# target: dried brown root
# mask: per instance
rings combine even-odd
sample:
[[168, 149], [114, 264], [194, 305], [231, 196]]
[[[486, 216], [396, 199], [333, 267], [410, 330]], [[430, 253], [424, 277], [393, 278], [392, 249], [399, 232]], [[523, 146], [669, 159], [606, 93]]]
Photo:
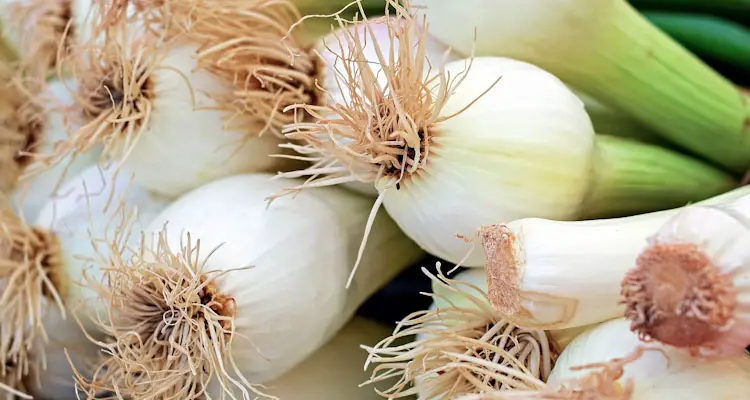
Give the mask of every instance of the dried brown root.
[[494, 224], [481, 228], [479, 235], [483, 246], [485, 257], [485, 270], [487, 275], [488, 289], [488, 295], [493, 306], [504, 315], [509, 317], [517, 315], [522, 308], [520, 290], [519, 264], [516, 246], [516, 238], [512, 231], [505, 225]]
[[[432, 150], [435, 125], [454, 116], [441, 116], [441, 111], [450, 95], [460, 82], [460, 77], [447, 77], [442, 68], [438, 75], [425, 74], [425, 67], [429, 62], [426, 57], [427, 31], [426, 21], [413, 13], [410, 2], [389, 0], [387, 5], [395, 14], [380, 18], [349, 22], [339, 19], [341, 28], [332, 35], [338, 49], [326, 48], [336, 58], [336, 74], [333, 65], [325, 66], [327, 73], [333, 73], [337, 85], [348, 101], [342, 105], [324, 101], [322, 105], [300, 103], [287, 108], [299, 115], [311, 115], [310, 121], [298, 120], [283, 129], [288, 139], [302, 141], [301, 145], [291, 144], [287, 146], [303, 155], [315, 155], [309, 158], [313, 165], [305, 170], [282, 174], [289, 177], [309, 176], [305, 184], [285, 192], [279, 193], [276, 197], [308, 187], [323, 186], [355, 181], [374, 182], [384, 179], [387, 187], [394, 186], [399, 189], [428, 162]], [[390, 42], [389, 49], [382, 49], [375, 39], [372, 24], [384, 24], [388, 27]], [[365, 46], [373, 46], [379, 55], [377, 60], [367, 59], [364, 50]]]
[[76, 35], [72, 27], [72, 0], [25, 0], [13, 2], [8, 9], [10, 26], [8, 26], [21, 41], [19, 46], [23, 51], [24, 68], [28, 70], [31, 75], [39, 79], [43, 79], [51, 72], [55, 70], [59, 51], [65, 52]]
[[[24, 371], [23, 366], [21, 368], [12, 361], [5, 361], [5, 367], [2, 375], [0, 375], [0, 399], [7, 400], [32, 399], [33, 397], [27, 394], [29, 391], [24, 381], [24, 377], [28, 375], [28, 371]], [[24, 356], [24, 359], [28, 359], [28, 356]]]
[[[399, 398], [417, 394], [422, 398], [452, 398], [460, 395], [488, 391], [518, 389], [531, 390], [543, 387], [556, 357], [545, 332], [521, 329], [503, 320], [491, 306], [487, 297], [481, 289], [468, 283], [449, 279], [440, 272], [435, 276], [422, 269], [433, 281], [451, 295], [431, 294], [439, 302], [445, 302], [449, 306], [413, 313], [401, 321], [391, 337], [385, 339], [373, 347], [363, 347], [370, 353], [366, 365], [376, 364], [372, 377], [366, 384], [372, 384], [398, 377], [398, 381], [389, 388], [376, 391], [384, 397]], [[413, 335], [420, 335], [418, 339], [405, 344], [400, 341]]]
[[606, 362], [585, 365], [572, 367], [571, 370], [591, 370], [579, 378], [572, 379], [553, 385], [548, 385], [538, 390], [521, 390], [499, 391], [468, 395], [457, 398], [457, 400], [600, 400], [628, 400], [632, 398], [634, 387], [632, 380], [627, 380], [624, 384], [618, 381], [623, 377], [625, 367], [638, 359], [648, 350], [661, 351], [658, 349], [639, 347], [630, 354], [621, 358], [616, 358]]
[[[0, 376], [5, 384], [11, 387], [18, 387], [17, 383], [22, 381], [32, 368], [38, 368], [37, 362], [44, 362], [44, 351], [38, 347], [39, 343], [46, 343], [49, 339], [43, 323], [44, 318], [51, 307], [57, 306], [64, 313], [61, 295], [65, 293], [64, 280], [60, 275], [61, 265], [59, 243], [54, 235], [36, 228], [30, 228], [20, 218], [15, 215], [6, 203], [0, 206], [0, 359], [6, 360], [0, 367]], [[30, 355], [33, 350], [36, 361], [31, 360]]]
[[627, 273], [622, 282], [622, 303], [626, 305], [625, 315], [631, 322], [631, 328], [643, 340], [657, 340], [666, 344], [689, 350], [696, 357], [704, 347], [711, 347], [712, 343], [719, 342], [734, 322], [734, 314], [737, 307], [737, 293], [731, 277], [720, 273], [705, 253], [694, 244], [656, 244], [652, 245], [639, 255], [634, 268]]
[[73, 127], [67, 139], [59, 142], [51, 154], [37, 155], [38, 162], [45, 167], [62, 162], [66, 157], [91, 151], [96, 145], [103, 147], [102, 164], [108, 166], [109, 162], [126, 157], [148, 125], [151, 117], [153, 97], [151, 75], [159, 65], [163, 52], [158, 51], [159, 41], [147, 35], [135, 38], [132, 28], [124, 27], [111, 35], [119, 39], [75, 45], [70, 56], [61, 61], [78, 84], [73, 93], [74, 103], [66, 109], [68, 127]]
[[208, 71], [225, 82], [232, 90], [206, 93], [217, 102], [218, 108], [228, 112], [227, 129], [245, 131], [247, 139], [269, 132], [280, 135], [283, 126], [294, 121], [294, 115], [282, 111], [293, 104], [317, 102], [315, 82], [317, 72], [316, 57], [303, 49], [293, 37], [287, 37], [287, 32], [299, 17], [298, 12], [293, 2], [289, 0], [162, 0], [149, 2], [145, 1], [134, 2], [133, 7], [145, 26], [167, 41], [185, 41], [199, 45], [196, 57], [198, 68]]
[[94, 322], [111, 340], [104, 342], [90, 339], [101, 348], [105, 356], [95, 368], [91, 380], [77, 373], [76, 382], [88, 399], [118, 398], [149, 399], [204, 399], [210, 382], [218, 382], [227, 393], [240, 391], [244, 400], [252, 394], [263, 396], [258, 387], [249, 383], [240, 375], [231, 353], [236, 309], [234, 299], [220, 292], [215, 285], [216, 272], [203, 271], [199, 242], [193, 243], [188, 235], [179, 252], [172, 252], [167, 243], [166, 233], [161, 231], [153, 249], [143, 244], [135, 255], [126, 261], [118, 244], [113, 242], [104, 283], [90, 282], [100, 293], [100, 299], [108, 308], [108, 315], [95, 318]]
[[18, 66], [0, 65], [0, 193], [8, 194], [15, 189], [21, 176], [34, 159], [39, 144], [43, 141], [45, 120], [43, 107], [39, 104], [39, 96], [42, 90], [42, 86], [36, 79], [26, 76], [25, 71]]

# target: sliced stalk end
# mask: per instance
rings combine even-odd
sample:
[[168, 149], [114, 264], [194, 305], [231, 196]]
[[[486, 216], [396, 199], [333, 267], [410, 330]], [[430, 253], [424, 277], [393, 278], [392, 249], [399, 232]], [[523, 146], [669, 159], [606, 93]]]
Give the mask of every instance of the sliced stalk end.
[[585, 218], [598, 218], [631, 215], [683, 206], [688, 203], [703, 200], [728, 191], [737, 186], [736, 181], [730, 176], [696, 159], [656, 146], [632, 140], [597, 134], [597, 151], [594, 167], [595, 179], [590, 193], [582, 209]]
[[169, 248], [165, 231], [160, 231], [153, 252], [142, 245], [140, 254], [127, 262], [114, 242], [110, 264], [103, 283], [91, 283], [100, 293], [100, 300], [106, 302], [109, 310], [106, 317], [95, 321], [102, 332], [112, 339], [107, 342], [91, 339], [107, 355], [96, 367], [90, 380], [77, 373], [76, 379], [79, 387], [91, 399], [100, 391], [109, 391], [133, 398], [175, 398], [195, 400], [204, 398], [209, 384], [216, 379], [224, 390], [240, 390], [246, 399], [252, 393], [262, 396], [255, 385], [251, 385], [241, 376], [233, 376], [236, 369], [230, 350], [234, 332], [235, 304], [233, 298], [220, 292], [215, 283], [216, 275], [203, 271], [199, 242], [193, 243], [189, 235], [177, 253]]
[[[529, 390], [542, 387], [551, 370], [555, 357], [545, 332], [524, 330], [515, 326], [504, 320], [492, 309], [486, 296], [481, 289], [468, 283], [449, 279], [439, 271], [436, 277], [423, 268], [424, 273], [431, 278], [442, 294], [430, 295], [448, 306], [414, 313], [405, 318], [391, 336], [372, 347], [365, 347], [369, 354], [366, 366], [376, 364], [372, 377], [366, 384], [372, 384], [398, 377], [398, 382], [386, 390], [377, 390], [383, 397], [398, 398], [419, 394], [419, 398], [452, 398], [458, 395], [496, 390], [500, 387]], [[403, 339], [418, 335], [416, 340], [403, 344]]]
[[38, 367], [34, 363], [44, 359], [44, 350], [37, 345], [48, 340], [43, 321], [50, 307], [57, 306], [65, 315], [60, 293], [65, 291], [59, 243], [54, 234], [27, 226], [23, 220], [15, 215], [7, 204], [0, 206], [0, 282], [3, 289], [0, 298], [0, 320], [3, 326], [0, 332], [0, 360], [5, 360], [0, 365], [0, 375], [7, 385], [10, 381], [21, 382], [31, 370]]
[[[721, 342], [734, 323], [737, 304], [737, 293], [730, 276], [720, 273], [707, 254], [693, 243], [675, 244], [654, 243], [639, 255], [635, 268], [628, 272], [622, 282], [622, 301], [626, 306], [625, 316], [631, 320], [631, 329], [643, 339], [654, 340], [690, 351], [697, 356], [703, 348], [710, 348]], [[741, 344], [739, 352], [745, 348]]]
[[485, 255], [485, 271], [487, 275], [488, 289], [488, 297], [494, 308], [507, 317], [516, 316], [521, 310], [520, 281], [520, 273], [515, 235], [509, 228], [503, 225], [490, 225], [481, 229], [480, 234]]

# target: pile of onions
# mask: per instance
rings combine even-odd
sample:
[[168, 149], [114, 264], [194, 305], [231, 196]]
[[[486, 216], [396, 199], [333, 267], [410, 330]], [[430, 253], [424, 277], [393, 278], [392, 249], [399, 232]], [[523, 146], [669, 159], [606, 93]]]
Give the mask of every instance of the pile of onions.
[[[214, 398], [225, 392], [242, 398], [263, 393], [260, 384], [276, 379], [291, 370], [337, 333], [367, 297], [424, 254], [385, 215], [377, 216], [370, 234], [374, 244], [364, 253], [357, 255], [361, 233], [369, 219], [369, 199], [337, 188], [316, 189], [266, 205], [265, 197], [301, 183], [296, 181], [270, 181], [271, 175], [250, 174], [228, 177], [192, 191], [170, 205], [152, 221], [136, 254], [129, 261], [112, 249], [112, 258], [106, 263], [107, 276], [98, 300], [111, 313], [99, 321], [99, 327], [111, 340], [94, 342], [105, 354], [90, 379], [79, 379], [79, 384], [90, 398], [103, 390], [123, 393], [136, 398], [155, 397], [197, 399], [209, 393]], [[346, 281], [358, 256], [364, 266], [347, 290]]]
[[[560, 0], [431, 2], [420, 8], [408, 0], [383, 0], [384, 15], [369, 19], [371, 2], [341, 0], [320, 4], [304, 0], [1, 0], [5, 22], [0, 50], [0, 194], [0, 394], [7, 399], [57, 398], [182, 400], [270, 398], [587, 399], [725, 398], [750, 390], [750, 291], [750, 187], [737, 184], [750, 163], [750, 149], [741, 134], [750, 120], [748, 97], [654, 28], [622, 0]], [[356, 316], [364, 301], [427, 255], [439, 257], [436, 274], [422, 269], [432, 286], [427, 304], [412, 308], [394, 328]], [[457, 267], [443, 273], [444, 261]]]

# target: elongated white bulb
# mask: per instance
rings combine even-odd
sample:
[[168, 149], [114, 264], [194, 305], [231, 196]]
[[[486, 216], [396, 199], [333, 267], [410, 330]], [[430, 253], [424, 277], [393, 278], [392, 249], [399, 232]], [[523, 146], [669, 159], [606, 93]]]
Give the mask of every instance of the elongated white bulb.
[[[630, 379], [633, 385], [632, 400], [644, 400], [673, 398], [678, 399], [706, 399], [729, 400], [741, 397], [750, 390], [750, 358], [745, 353], [731, 358], [708, 361], [693, 358], [678, 350], [653, 343], [645, 343], [639, 340], [636, 334], [629, 331], [629, 321], [621, 318], [600, 325], [578, 336], [559, 357], [547, 384], [553, 386], [565, 383], [569, 380], [583, 377], [592, 371], [591, 369], [571, 370], [572, 367], [601, 363], [607, 363], [614, 359], [629, 357], [639, 346], [657, 348], [659, 351], [647, 351], [637, 359], [625, 365], [623, 375], [615, 381], [623, 388]], [[597, 394], [596, 388], [590, 388], [588, 393]]]
[[265, 198], [275, 192], [296, 185], [298, 181], [272, 180], [265, 173], [229, 177], [204, 186], [184, 196], [164, 210], [152, 223], [147, 232], [157, 232], [165, 226], [170, 246], [177, 249], [187, 233], [200, 240], [202, 249], [218, 248], [205, 261], [205, 272], [230, 270], [248, 266], [253, 268], [228, 273], [216, 278], [216, 291], [235, 299], [236, 310], [234, 322], [235, 338], [232, 343], [233, 358], [247, 381], [261, 383], [277, 378], [304, 360], [337, 332], [365, 299], [399, 272], [423, 255], [416, 245], [405, 237], [386, 215], [378, 216], [371, 232], [372, 245], [366, 250], [352, 286], [346, 290], [345, 285], [357, 254], [362, 232], [369, 216], [371, 200], [338, 188], [321, 188], [287, 198], [279, 199], [267, 206]]
[[[625, 307], [620, 304], [620, 284], [627, 271], [634, 266], [638, 255], [646, 244], [646, 240], [681, 208], [659, 212], [615, 219], [569, 222], [533, 218], [516, 220], [504, 225], [495, 225], [484, 228], [481, 237], [486, 257], [485, 271], [488, 281], [488, 294], [495, 308], [519, 326], [544, 329], [561, 329], [591, 324], [622, 316]], [[750, 187], [744, 187], [697, 204], [713, 204], [730, 203], [750, 192]]]
[[[152, 112], [148, 125], [131, 152], [125, 159], [123, 165], [135, 174], [136, 182], [146, 188], [169, 197], [176, 197], [190, 190], [220, 178], [241, 172], [262, 171], [274, 172], [280, 165], [281, 159], [268, 157], [276, 152], [281, 140], [270, 132], [260, 137], [243, 138], [242, 131], [250, 130], [258, 132], [262, 129], [262, 123], [233, 121], [229, 122], [227, 113], [218, 109], [218, 103], [207, 94], [222, 88], [228, 92], [233, 89], [207, 71], [198, 69], [195, 55], [198, 49], [198, 45], [186, 44], [171, 49], [150, 76], [152, 87]], [[227, 123], [236, 128], [226, 129]]]

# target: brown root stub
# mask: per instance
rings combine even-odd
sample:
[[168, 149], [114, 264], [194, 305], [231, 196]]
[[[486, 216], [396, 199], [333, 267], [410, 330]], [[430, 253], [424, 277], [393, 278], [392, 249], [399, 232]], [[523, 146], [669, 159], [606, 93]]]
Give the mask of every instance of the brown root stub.
[[46, 341], [48, 337], [42, 322], [49, 307], [56, 306], [63, 310], [61, 296], [64, 292], [61, 265], [59, 244], [54, 234], [26, 226], [21, 219], [16, 216], [7, 205], [0, 207], [0, 323], [0, 359], [7, 360], [0, 369], [0, 377], [7, 383], [13, 374], [17, 375], [15, 379], [21, 380], [34, 366], [29, 357], [30, 350], [35, 349], [38, 360], [44, 357], [36, 346], [41, 341]]
[[[437, 277], [424, 270], [427, 275], [444, 290], [451, 291], [451, 296], [432, 295], [440, 305], [443, 301], [447, 306], [412, 314], [404, 319], [391, 337], [385, 339], [373, 347], [365, 347], [369, 354], [367, 364], [376, 364], [371, 379], [365, 383], [372, 384], [398, 377], [398, 382], [384, 390], [377, 390], [384, 398], [398, 398], [410, 396], [418, 392], [421, 398], [452, 398], [465, 394], [498, 390], [520, 389], [531, 390], [543, 387], [556, 357], [545, 332], [521, 329], [506, 321], [493, 309], [481, 289], [465, 282], [448, 279], [441, 272]], [[402, 340], [418, 334], [423, 337], [403, 345]]]
[[520, 290], [519, 286], [520, 274], [515, 245], [516, 238], [512, 231], [506, 226], [496, 224], [483, 227], [480, 232], [480, 236], [485, 254], [485, 271], [487, 275], [488, 289], [488, 296], [493, 306], [502, 314], [509, 317], [513, 316], [521, 310], [520, 297]]
[[[309, 159], [314, 164], [305, 170], [292, 172], [289, 176], [311, 176], [305, 185], [280, 194], [297, 191], [307, 186], [330, 185], [354, 181], [377, 182], [382, 179], [399, 190], [424, 168], [435, 149], [436, 124], [455, 116], [441, 117], [440, 112], [460, 79], [444, 77], [442, 73], [429, 75], [424, 72], [429, 62], [425, 55], [427, 40], [426, 20], [416, 17], [409, 1], [396, 2], [389, 0], [387, 6], [392, 10], [393, 16], [342, 23], [342, 28], [333, 33], [332, 45], [325, 49], [336, 59], [333, 65], [326, 66], [326, 72], [332, 75], [347, 101], [339, 104], [298, 104], [289, 108], [312, 117], [286, 126], [284, 130], [288, 139], [302, 141], [301, 145], [290, 144], [289, 147], [303, 155], [316, 154]], [[375, 24], [386, 24], [390, 43], [387, 48], [373, 39]], [[367, 59], [365, 46], [377, 48], [378, 59]], [[321, 92], [327, 103], [330, 93]]]
[[695, 244], [655, 244], [648, 248], [638, 257], [635, 268], [628, 272], [623, 280], [621, 289], [622, 301], [626, 307], [625, 316], [631, 320], [631, 329], [645, 340], [656, 340], [669, 345], [692, 350], [715, 341], [732, 322], [737, 302], [737, 294], [730, 277], [720, 273], [709, 258]]
[[[246, 399], [250, 392], [263, 395], [241, 376], [236, 376], [238, 370], [231, 356], [231, 348], [236, 310], [234, 298], [221, 292], [215, 283], [216, 275], [203, 270], [199, 242], [193, 243], [189, 237], [178, 252], [171, 252], [164, 232], [160, 232], [154, 251], [146, 250], [126, 262], [116, 248], [111, 257], [103, 284], [95, 284], [109, 312], [94, 321], [111, 340], [104, 342], [91, 339], [106, 355], [96, 367], [91, 380], [77, 374], [77, 383], [88, 399], [119, 398], [116, 394], [135, 399], [204, 399], [210, 383], [216, 379], [222, 388], [241, 391]], [[100, 397], [104, 391], [112, 393], [111, 397]]]

